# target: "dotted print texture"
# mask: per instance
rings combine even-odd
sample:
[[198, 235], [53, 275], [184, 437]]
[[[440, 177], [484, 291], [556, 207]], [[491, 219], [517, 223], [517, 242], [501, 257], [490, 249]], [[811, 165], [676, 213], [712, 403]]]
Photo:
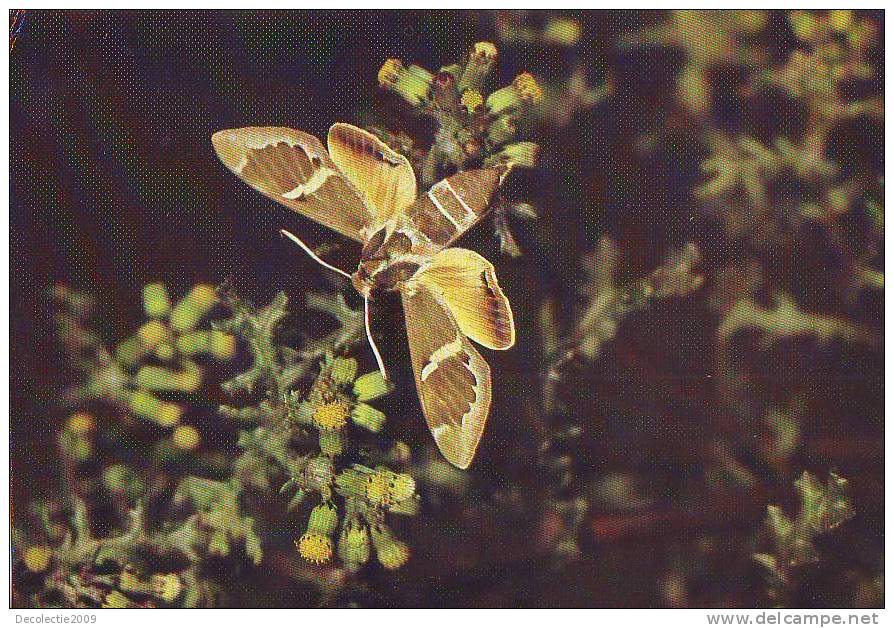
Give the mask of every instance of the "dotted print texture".
[[[555, 607], [883, 606], [884, 13], [853, 11], [30, 11], [11, 17], [10, 90], [10, 437], [14, 605], [179, 605], [191, 597], [213, 606]], [[325, 490], [294, 511], [277, 492], [288, 474], [266, 487], [241, 484], [233, 503], [238, 522], [213, 539], [226, 545], [192, 582], [168, 556], [129, 558], [144, 588], [122, 584], [120, 570], [95, 596], [48, 594], [43, 578], [58, 568], [59, 543], [40, 523], [38, 503], [70, 522], [74, 495], [84, 502], [95, 537], [120, 535], [139, 496], [153, 518], [173, 517], [174, 487], [185, 476], [230, 481], [245, 426], [215, 410], [234, 401], [219, 384], [252, 365], [252, 354], [243, 340], [211, 335], [207, 322], [176, 323], [177, 316], [204, 318], [203, 290], [227, 282], [239, 297], [263, 307], [281, 290], [290, 297], [284, 342], [293, 348], [338, 328], [339, 320], [307, 307], [307, 292], [339, 294], [355, 309], [363, 303], [349, 283], [318, 266], [278, 232], [288, 228], [339, 269], [356, 269], [360, 245], [254, 192], [220, 163], [209, 138], [218, 130], [251, 126], [285, 126], [325, 139], [329, 125], [341, 121], [374, 130], [409, 155], [421, 182], [430, 147], [458, 119], [411, 103], [380, 69], [391, 58], [430, 72], [421, 92], [430, 98], [441, 69], [491, 51], [478, 42], [492, 42], [495, 59], [478, 88], [454, 106], [478, 111], [480, 137], [495, 137], [494, 92], [520, 102], [509, 141], [454, 144], [475, 168], [488, 158], [516, 161], [487, 217], [456, 242], [490, 260], [514, 313], [517, 341], [511, 351], [480, 350], [492, 371], [494, 400], [472, 468], [463, 472], [444, 462], [426, 428], [415, 387], [400, 300], [392, 295], [374, 303], [372, 327], [391, 377], [392, 393], [372, 402], [362, 439], [347, 416], [362, 400], [352, 382], [377, 366], [361, 332], [349, 353], [360, 363], [343, 402], [316, 394], [348, 441], [319, 440], [343, 462], [386, 466], [402, 476], [368, 476], [379, 500], [352, 532], [355, 555], [339, 549], [349, 529], [344, 494], [335, 492], [340, 527], [330, 539], [317, 533]], [[208, 341], [178, 365], [198, 363], [201, 387], [182, 369], [157, 406], [126, 385], [127, 401], [111, 410], [101, 394], [79, 402], [85, 383], [68, 346], [83, 333], [59, 332], [60, 285], [95, 298], [92, 330], [111, 345], [136, 333], [162, 333], [175, 348]], [[392, 517], [402, 507], [393, 492], [412, 478], [419, 510], [412, 517]], [[145, 331], [151, 300], [175, 307]], [[154, 383], [172, 376], [135, 368], [129, 376]], [[327, 431], [311, 422], [294, 432], [296, 440]], [[394, 539], [371, 523], [387, 513]], [[383, 432], [367, 433], [382, 411], [388, 417]], [[224, 498], [204, 487], [199, 493], [219, 506]], [[255, 536], [264, 559], [252, 561]], [[313, 376], [294, 387], [306, 395]]]

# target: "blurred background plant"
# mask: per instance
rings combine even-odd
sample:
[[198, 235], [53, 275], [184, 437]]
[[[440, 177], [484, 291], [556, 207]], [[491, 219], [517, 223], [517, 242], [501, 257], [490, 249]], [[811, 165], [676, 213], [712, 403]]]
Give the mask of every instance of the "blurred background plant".
[[[11, 53], [12, 395], [11, 442], [15, 605], [452, 606], [883, 606], [884, 15], [877, 11], [652, 11], [502, 11], [139, 13], [29, 11]], [[364, 125], [412, 160], [421, 188], [454, 171], [497, 162], [513, 166], [493, 204], [493, 229], [474, 229], [461, 242], [492, 260], [515, 311], [519, 342], [513, 351], [487, 354], [496, 382], [493, 410], [476, 462], [468, 473], [451, 468], [435, 450], [417, 406], [398, 303], [380, 301], [375, 327], [395, 381], [386, 388], [362, 344], [362, 323], [349, 287], [335, 286], [280, 241], [281, 226], [303, 234], [341, 268], [357, 264], [352, 245], [260, 198], [217, 165], [207, 140], [216, 129], [279, 123], [322, 135], [338, 119]], [[89, 288], [99, 303], [70, 288], [55, 288], [56, 309], [30, 294], [60, 282]], [[186, 275], [202, 282], [173, 300], [157, 277], [177, 287]], [[143, 310], [133, 305], [133, 285], [145, 285]]]

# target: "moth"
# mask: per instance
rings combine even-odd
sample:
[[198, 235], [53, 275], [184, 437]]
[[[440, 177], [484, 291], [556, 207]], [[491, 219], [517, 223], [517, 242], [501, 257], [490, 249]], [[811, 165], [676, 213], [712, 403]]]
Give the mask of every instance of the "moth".
[[409, 161], [369, 132], [348, 124], [336, 123], [328, 131], [328, 152], [317, 137], [284, 127], [252, 127], [219, 131], [211, 139], [219, 159], [237, 176], [264, 195], [363, 245], [357, 271], [350, 273], [326, 263], [295, 235], [282, 231], [318, 263], [348, 278], [364, 299], [366, 334], [380, 369], [385, 376], [383, 361], [370, 332], [370, 301], [383, 292], [396, 291], [401, 295], [416, 386], [426, 422], [444, 458], [463, 470], [471, 464], [483, 432], [491, 404], [492, 382], [490, 367], [469, 340], [493, 350], [507, 350], [515, 344], [515, 327], [510, 303], [498, 284], [493, 265], [475, 251], [450, 246], [485, 215], [491, 198], [506, 172], [506, 168], [488, 168], [465, 171], [445, 178], [417, 197], [416, 177]]

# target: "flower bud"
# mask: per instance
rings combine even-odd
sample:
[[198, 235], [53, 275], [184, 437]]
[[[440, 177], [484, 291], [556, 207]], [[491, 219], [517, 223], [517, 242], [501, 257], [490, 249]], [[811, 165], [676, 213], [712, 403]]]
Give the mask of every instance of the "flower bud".
[[105, 596], [101, 606], [104, 608], [131, 608], [133, 605], [130, 599], [125, 596], [124, 594], [116, 590], [114, 590]]
[[182, 332], [192, 330], [199, 322], [214, 306], [218, 300], [215, 288], [207, 284], [198, 284], [179, 302], [173, 308], [170, 315], [170, 326], [176, 331]]
[[173, 403], [162, 401], [149, 392], [144, 390], [137, 390], [132, 393], [130, 399], [130, 406], [131, 412], [137, 416], [151, 420], [164, 427], [171, 427], [179, 423], [183, 410], [179, 405]]
[[336, 506], [330, 502], [326, 502], [317, 506], [311, 511], [307, 531], [324, 535], [329, 537], [335, 530], [338, 523], [338, 514]]
[[178, 575], [173, 572], [168, 574], [155, 574], [151, 576], [150, 583], [153, 589], [155, 596], [168, 603], [174, 602], [180, 595], [183, 589], [183, 585]]
[[380, 432], [385, 424], [386, 416], [383, 412], [365, 403], [357, 403], [354, 408], [351, 415], [352, 420], [355, 424], [364, 428], [374, 433]]
[[516, 77], [511, 84], [492, 93], [487, 100], [487, 109], [494, 114], [515, 111], [523, 105], [537, 103], [542, 97], [542, 91], [534, 77], [528, 73], [523, 73]]
[[399, 59], [388, 59], [379, 70], [378, 77], [380, 85], [394, 91], [411, 104], [418, 106], [428, 98], [434, 76], [425, 69], [415, 65], [405, 67]]
[[324, 488], [328, 488], [334, 480], [334, 470], [332, 461], [328, 456], [322, 455], [313, 458], [309, 461], [304, 471], [306, 488], [310, 490], [314, 490], [318, 491]]
[[332, 362], [330, 371], [332, 380], [338, 385], [345, 386], [353, 383], [356, 377], [358, 366], [357, 360], [353, 358], [349, 358], [335, 357]]
[[393, 570], [400, 568], [409, 560], [410, 554], [408, 546], [404, 543], [396, 539], [388, 528], [380, 524], [373, 528], [372, 533], [372, 542], [376, 550], [378, 560], [386, 569]]
[[201, 442], [201, 437], [198, 431], [195, 427], [187, 425], [182, 425], [175, 428], [172, 437], [175, 446], [180, 449], [186, 451], [192, 451], [196, 449]]
[[328, 456], [336, 456], [342, 454], [344, 450], [344, 445], [341, 432], [337, 430], [319, 430], [319, 443], [321, 452]]
[[52, 555], [52, 551], [48, 546], [42, 545], [37, 546], [31, 546], [27, 548], [24, 553], [24, 562], [27, 569], [32, 572], [43, 572], [48, 568]]
[[353, 391], [359, 401], [367, 401], [375, 399], [389, 393], [389, 386], [379, 371], [375, 371], [361, 376], [354, 382]]
[[517, 126], [515, 122], [510, 116], [503, 115], [495, 118], [491, 123], [487, 130], [488, 136], [488, 140], [495, 145], [501, 145], [515, 137], [517, 130]]
[[137, 334], [144, 350], [150, 350], [160, 343], [168, 341], [171, 337], [171, 331], [166, 325], [159, 321], [155, 320], [146, 323], [139, 328]]
[[489, 163], [503, 163], [515, 167], [532, 168], [536, 166], [539, 153], [539, 147], [536, 143], [530, 142], [517, 142], [505, 145], [496, 155], [494, 155], [489, 159]]
[[152, 318], [160, 318], [165, 316], [171, 311], [171, 302], [166, 288], [163, 283], [152, 283], [143, 287], [143, 298], [144, 310], [147, 315]]
[[497, 50], [493, 43], [487, 42], [477, 42], [470, 53], [469, 58], [457, 84], [458, 89], [462, 92], [469, 89], [478, 90], [482, 85], [485, 79], [492, 69], [497, 57]]
[[341, 471], [335, 479], [335, 483], [340, 493], [345, 496], [358, 497], [366, 497], [367, 474], [355, 468], [349, 468]]
[[367, 563], [370, 557], [371, 543], [369, 531], [365, 525], [355, 520], [351, 520], [344, 525], [339, 539], [338, 548], [339, 557], [348, 569], [355, 570]]

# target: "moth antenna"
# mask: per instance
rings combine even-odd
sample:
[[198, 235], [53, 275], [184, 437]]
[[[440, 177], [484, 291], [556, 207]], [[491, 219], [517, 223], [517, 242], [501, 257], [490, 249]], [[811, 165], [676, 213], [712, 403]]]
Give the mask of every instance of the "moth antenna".
[[370, 317], [369, 298], [367, 295], [364, 300], [364, 313], [366, 334], [371, 348], [377, 361], [378, 367], [384, 379], [387, 381], [388, 377], [385, 368], [381, 355], [372, 337], [370, 325]]
[[315, 261], [324, 267], [333, 271], [351, 280], [351, 275], [345, 271], [326, 262], [316, 255], [311, 248], [295, 235], [283, 229], [280, 230], [281, 235], [286, 236], [300, 247]]

